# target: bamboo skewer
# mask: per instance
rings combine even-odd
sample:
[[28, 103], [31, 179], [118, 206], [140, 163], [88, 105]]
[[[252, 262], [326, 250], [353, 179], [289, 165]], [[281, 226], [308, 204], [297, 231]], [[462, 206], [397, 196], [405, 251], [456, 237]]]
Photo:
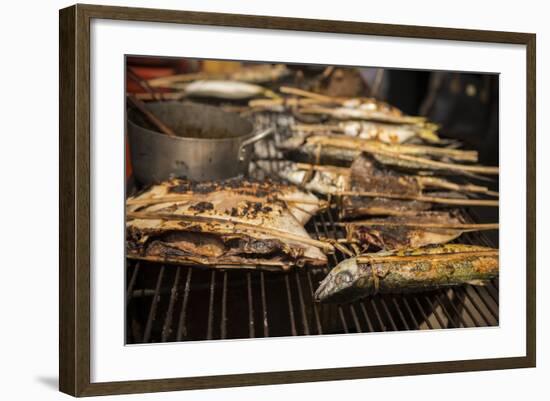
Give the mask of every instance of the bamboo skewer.
[[335, 248], [344, 254], [350, 257], [354, 257], [355, 255], [355, 254], [342, 244], [337, 242], [334, 242], [333, 244]]
[[470, 184], [463, 185], [454, 183], [440, 178], [429, 177], [415, 176], [416, 179], [423, 188], [427, 187], [436, 188], [441, 188], [448, 189], [460, 192], [465, 192], [480, 193], [489, 195], [495, 197], [499, 197], [499, 193], [494, 191], [489, 190], [487, 187]]
[[[410, 116], [404, 115], [398, 110], [374, 98], [366, 98], [332, 97], [296, 88], [284, 86], [280, 88], [280, 92], [287, 94], [304, 97], [322, 102], [335, 103], [344, 106], [348, 105], [351, 107], [345, 107], [343, 111], [351, 111], [359, 112], [360, 117], [367, 120], [374, 119], [382, 119], [388, 122], [395, 123], [401, 122], [405, 124], [415, 124], [425, 122], [426, 118], [421, 116]], [[328, 114], [339, 119], [339, 111], [333, 109], [321, 107], [312, 107], [300, 110], [301, 113], [324, 114]], [[364, 110], [353, 106], [358, 106], [366, 103], [371, 103], [375, 105], [384, 105], [390, 108], [393, 114], [378, 110]]]
[[274, 99], [254, 99], [249, 101], [248, 106], [252, 108], [274, 107], [279, 106], [293, 107], [300, 106], [308, 106], [317, 104], [322, 103], [322, 101], [313, 99], [308, 99], [284, 98], [278, 98]]
[[290, 127], [292, 131], [312, 132], [321, 131], [329, 131], [344, 132], [344, 129], [338, 125], [324, 124], [296, 124]]
[[498, 249], [488, 249], [486, 250], [482, 250], [471, 252], [462, 252], [442, 254], [416, 255], [404, 256], [406, 255], [378, 256], [367, 256], [363, 255], [356, 258], [358, 263], [364, 264], [365, 263], [371, 263], [396, 262], [413, 261], [425, 259], [429, 259], [430, 261], [459, 259], [465, 257], [475, 256], [480, 257], [485, 256], [489, 257], [496, 256], [498, 257], [499, 251]]
[[283, 86], [279, 89], [281, 93], [294, 95], [308, 98], [324, 102], [331, 102], [341, 104], [348, 99], [341, 98], [337, 98], [324, 95], [304, 90], [297, 88]]
[[447, 156], [457, 160], [477, 162], [478, 158], [478, 151], [472, 151], [444, 148], [432, 146], [404, 144], [386, 144], [367, 139], [340, 135], [325, 135], [319, 136], [315, 135], [307, 138], [308, 144], [325, 145], [354, 150], [359, 150], [371, 153], [386, 152], [396, 156], [407, 155], [424, 155]]
[[[495, 197], [499, 197], [498, 192], [492, 191], [486, 187], [469, 184], [461, 185], [439, 178], [419, 176], [409, 176], [415, 179], [423, 189], [427, 187], [448, 189], [460, 192], [467, 192], [487, 194]], [[327, 165], [317, 165], [305, 163], [294, 163], [298, 169], [307, 170], [312, 170], [324, 172], [331, 172], [337, 174], [349, 176], [351, 173], [351, 169], [347, 167], [343, 167]]]
[[165, 77], [161, 77], [148, 80], [147, 82], [150, 86], [155, 87], [169, 87], [176, 83], [189, 82], [197, 80], [206, 79], [218, 79], [224, 76], [217, 74], [209, 74], [200, 72], [202, 73], [194, 73], [178, 74]]
[[[169, 195], [160, 197], [152, 198], [135, 198], [127, 199], [126, 204], [130, 206], [135, 205], [145, 206], [157, 204], [162, 203], [166, 203], [173, 202], [175, 203], [195, 200], [200, 201], [196, 194], [178, 194], [176, 195]], [[324, 206], [326, 202], [321, 200], [315, 201], [316, 200], [290, 198], [282, 197], [276, 197], [276, 199], [283, 202], [287, 202], [296, 204]]]
[[498, 200], [465, 199], [448, 198], [440, 197], [422, 196], [401, 194], [383, 193], [367, 191], [336, 191], [331, 193], [332, 195], [349, 196], [354, 196], [377, 197], [408, 200], [414, 200], [432, 203], [466, 206], [483, 206], [498, 207], [499, 203]]
[[197, 199], [196, 195], [185, 195], [179, 194], [181, 195], [172, 195], [160, 197], [150, 198], [131, 198], [126, 200], [126, 205], [131, 206], [135, 205], [144, 206], [153, 205], [161, 203], [178, 202], [182, 202]]
[[142, 102], [132, 95], [126, 97], [133, 106], [137, 108], [145, 117], [163, 133], [169, 136], [173, 137], [177, 136], [174, 130], [169, 127], [161, 121], [152, 113], [147, 109], [143, 102]]
[[[189, 259], [189, 263], [195, 266], [213, 267], [221, 269], [260, 269], [271, 271], [284, 271], [289, 269], [290, 265], [280, 262], [270, 261], [264, 261], [256, 262], [255, 264], [245, 263], [241, 260], [233, 262], [227, 261], [220, 263], [218, 261], [210, 262], [207, 260], [201, 260], [197, 261], [198, 257], [186, 257]], [[182, 261], [180, 258], [167, 256], [147, 256], [128, 253], [126, 257], [133, 260], [138, 260], [168, 264], [182, 265]]]
[[128, 68], [127, 71], [127, 76], [135, 82], [143, 89], [152, 96], [153, 100], [157, 100], [160, 101], [164, 100], [162, 93], [158, 92], [157, 92], [150, 86], [146, 80], [144, 80], [135, 73], [132, 68]]
[[292, 206], [289, 205], [290, 202], [284, 202], [287, 207], [290, 211], [291, 214], [295, 217], [296, 217], [292, 212], [291, 208], [294, 209], [295, 209], [309, 215], [310, 216], [312, 217], [316, 214], [300, 207], [295, 204]]
[[377, 154], [415, 163], [429, 167], [433, 167], [437, 169], [452, 170], [492, 175], [499, 175], [499, 167], [471, 165], [456, 164], [436, 161], [428, 159], [407, 155], [401, 155], [391, 152], [377, 150], [375, 151], [369, 151], [369, 153]]
[[295, 165], [298, 169], [307, 170], [311, 170], [328, 172], [332, 172], [344, 175], [350, 175], [351, 169], [347, 167], [343, 167], [328, 165], [319, 165], [304, 163], [296, 162]]
[[396, 114], [392, 114], [384, 111], [374, 110], [370, 110], [348, 107], [332, 108], [317, 106], [311, 106], [313, 107], [299, 109], [298, 112], [305, 114], [325, 114], [341, 120], [358, 120], [356, 119], [371, 121], [369, 120], [399, 124], [423, 124], [427, 121], [425, 117]]
[[325, 136], [318, 138], [312, 141], [313, 144], [324, 144], [343, 148], [347, 149], [364, 151], [375, 155], [379, 155], [415, 163], [418, 165], [423, 165], [423, 168], [428, 168], [433, 167], [438, 169], [464, 171], [467, 172], [495, 175], [499, 174], [499, 167], [472, 165], [467, 165], [441, 162], [415, 156], [400, 154], [393, 151], [389, 151], [381, 149], [381, 146], [370, 146], [367, 144], [360, 144], [341, 141], [336, 145], [329, 140], [327, 141]]
[[[163, 100], [174, 100], [176, 101], [181, 99], [185, 97], [185, 93], [181, 92], [163, 92], [162, 95]], [[157, 100], [157, 96], [153, 94], [146, 92], [142, 92], [144, 93], [138, 93], [132, 94], [136, 97], [135, 98], [141, 101], [150, 101]], [[128, 96], [131, 93], [127, 93]]]
[[258, 65], [256, 66], [244, 67], [240, 68], [235, 71], [221, 72], [204, 72], [186, 73], [154, 78], [147, 81], [150, 86], [167, 87], [174, 85], [200, 80], [229, 80], [242, 82], [255, 83], [274, 81], [285, 75], [286, 68], [282, 65], [272, 66], [266, 66]]
[[135, 219], [164, 220], [177, 220], [197, 222], [228, 224], [233, 225], [235, 229], [240, 229], [244, 231], [249, 230], [265, 234], [314, 246], [329, 251], [334, 251], [334, 247], [329, 243], [298, 235], [285, 231], [273, 228], [259, 226], [254, 224], [238, 221], [228, 218], [223, 218], [208, 216], [199, 216], [179, 215], [168, 213], [129, 212], [127, 214], [127, 218]]
[[403, 222], [373, 221], [369, 220], [367, 221], [339, 222], [335, 223], [336, 225], [341, 226], [392, 226], [420, 228], [429, 228], [454, 229], [472, 231], [495, 230], [499, 229], [499, 223], [483, 223], [475, 224], [463, 223], [465, 224], [457, 223], [442, 224], [434, 223], [417, 223]]
[[325, 205], [328, 202], [321, 200], [316, 201], [312, 200], [303, 200], [295, 198], [277, 197], [275, 198], [283, 202], [293, 203], [291, 204], [316, 205], [321, 207]]

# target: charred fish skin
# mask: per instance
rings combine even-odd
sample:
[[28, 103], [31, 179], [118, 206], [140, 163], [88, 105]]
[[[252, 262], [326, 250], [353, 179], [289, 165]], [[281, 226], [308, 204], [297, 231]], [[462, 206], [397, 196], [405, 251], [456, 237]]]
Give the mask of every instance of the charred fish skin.
[[327, 259], [322, 249], [330, 249], [325, 242], [313, 240], [303, 226], [320, 207], [315, 196], [302, 191], [296, 186], [268, 181], [257, 182], [246, 179], [233, 179], [222, 181], [208, 181], [198, 182], [176, 178], [153, 186], [136, 196], [128, 198], [126, 202], [126, 256], [132, 259], [171, 264], [185, 264], [197, 267], [226, 268], [250, 268], [270, 270], [287, 270], [294, 267], [325, 265]]
[[401, 216], [414, 215], [420, 212], [432, 209], [432, 204], [427, 202], [414, 200], [403, 200], [378, 197], [373, 198], [354, 196], [344, 196], [342, 200], [342, 207], [340, 211], [340, 217], [343, 219], [349, 219], [367, 216]]
[[304, 144], [298, 147], [294, 148], [281, 149], [286, 159], [297, 162], [326, 165], [331, 165], [345, 167], [349, 167], [356, 158], [360, 155], [360, 151], [327, 146], [320, 147], [316, 145]]
[[432, 223], [436, 225], [439, 223], [443, 226], [446, 224], [460, 224], [459, 211], [433, 211], [421, 212], [408, 216], [389, 216], [384, 218], [361, 221], [346, 225], [347, 238], [352, 241], [356, 241], [362, 244], [372, 245], [383, 250], [392, 250], [408, 248], [417, 248], [430, 245], [447, 243], [459, 237], [463, 232], [461, 229], [429, 227], [415, 227], [414, 224]]
[[499, 270], [498, 249], [477, 246], [456, 244], [446, 244], [414, 249], [367, 254], [345, 260], [336, 266], [321, 283], [315, 294], [316, 300], [320, 302], [335, 303], [345, 303], [350, 302], [379, 293], [401, 293], [431, 290], [465, 284], [482, 285], [486, 282], [497, 277]]

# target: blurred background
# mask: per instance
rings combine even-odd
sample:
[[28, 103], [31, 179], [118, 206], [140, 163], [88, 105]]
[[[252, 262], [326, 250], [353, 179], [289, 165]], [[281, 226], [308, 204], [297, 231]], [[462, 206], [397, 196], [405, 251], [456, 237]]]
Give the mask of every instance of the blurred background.
[[[441, 71], [428, 71], [406, 70], [361, 67], [361, 68], [313, 65], [287, 64], [288, 69], [292, 72], [287, 78], [291, 84], [332, 96], [369, 96], [385, 101], [409, 115], [417, 115], [426, 116], [430, 120], [441, 125], [441, 136], [461, 140], [466, 147], [478, 150], [481, 164], [498, 165], [499, 78], [497, 74], [481, 74]], [[204, 74], [210, 76], [221, 76], [238, 71], [245, 65], [254, 64], [241, 62], [157, 57], [131, 57], [127, 57], [127, 91], [131, 93], [141, 93], [145, 91], [136, 78], [147, 81], [179, 74]], [[171, 92], [168, 88], [155, 87], [156, 92]]]

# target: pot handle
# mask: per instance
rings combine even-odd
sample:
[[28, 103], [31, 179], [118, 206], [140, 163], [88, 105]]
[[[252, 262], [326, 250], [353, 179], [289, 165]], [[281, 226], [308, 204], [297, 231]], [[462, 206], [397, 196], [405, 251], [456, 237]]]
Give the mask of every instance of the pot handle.
[[266, 129], [243, 141], [240, 146], [239, 153], [239, 157], [241, 161], [244, 160], [244, 154], [246, 150], [245, 148], [250, 145], [260, 140], [265, 138], [274, 133], [274, 131], [275, 131], [273, 127], [270, 127]]

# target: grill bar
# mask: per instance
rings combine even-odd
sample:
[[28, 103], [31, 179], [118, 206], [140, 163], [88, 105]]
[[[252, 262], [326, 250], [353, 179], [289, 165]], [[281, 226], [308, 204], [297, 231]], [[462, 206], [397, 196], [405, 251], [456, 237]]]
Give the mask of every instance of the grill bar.
[[367, 323], [368, 329], [369, 332], [373, 332], [375, 331], [373, 327], [372, 323], [369, 317], [365, 306], [364, 303], [361, 303], [359, 304], [362, 311], [365, 319]]
[[491, 281], [490, 285], [485, 286], [484, 288], [492, 301], [496, 307], [496, 312], [498, 315], [498, 303], [499, 305], [498, 296], [498, 291], [496, 287], [495, 286], [493, 281]]
[[429, 329], [433, 329], [433, 327], [424, 310], [418, 298], [415, 297], [413, 298], [417, 307], [421, 314]]
[[382, 307], [386, 313], [387, 316], [389, 320], [391, 326], [394, 331], [396, 331], [398, 330], [396, 325], [385, 301], [384, 298], [380, 298], [380, 302], [382, 305]]
[[362, 331], [355, 308], [352, 304], [350, 307], [351, 315], [352, 313], [352, 318], [356, 328], [356, 331], [360, 333]]
[[193, 269], [188, 269], [187, 274], [182, 304], [180, 317], [178, 325], [177, 336], [177, 341], [181, 341], [184, 336], [187, 336], [187, 327], [186, 323], [187, 311], [190, 289], [190, 283]]
[[246, 276], [247, 286], [248, 309], [248, 315], [249, 337], [254, 339], [255, 335], [255, 325], [254, 318], [253, 299], [252, 290], [251, 277], [251, 273], [247, 272]]
[[481, 294], [482, 290], [479, 289], [475, 286], [471, 286], [471, 287], [481, 300], [483, 304], [495, 320], [498, 320], [498, 313], [495, 311], [493, 309], [489, 304], [488, 299], [491, 296], [489, 295], [489, 297], [484, 294], [489, 294], [487, 293], [489, 292], [485, 289], [483, 289], [483, 294]]
[[291, 332], [293, 336], [297, 335], [295, 318], [294, 315], [294, 311], [291, 292], [290, 287], [288, 275], [287, 273], [285, 276], [285, 282], [286, 288], [289, 313], [291, 328]]
[[[319, 314], [319, 306], [317, 303], [313, 303], [313, 312], [314, 314], [317, 331], [318, 334], [322, 334], [322, 329], [321, 322]], [[312, 282], [310, 269], [307, 272], [307, 279], [310, 292], [313, 301], [314, 297], [314, 292]]]
[[444, 303], [441, 298], [442, 298], [442, 294], [440, 293], [436, 293], [435, 295], [435, 299], [443, 312], [443, 313], [451, 324], [453, 325], [451, 326], [457, 328], [460, 327], [460, 326], [453, 317], [448, 311]]
[[160, 289], [164, 274], [165, 269], [165, 265], [162, 265], [159, 273], [155, 289], [153, 298], [151, 301], [151, 305], [144, 333], [142, 342], [147, 343], [149, 340], [152, 328], [153, 322], [156, 316], [157, 306], [160, 299], [159, 297]]
[[472, 298], [467, 290], [467, 287], [464, 287], [462, 290], [464, 293], [469, 302], [474, 308], [479, 315], [483, 319], [485, 323], [482, 325], [486, 326], [490, 325], [490, 321], [485, 314], [478, 305], [478, 303]]
[[468, 326], [464, 319], [462, 315], [457, 308], [454, 301], [453, 300], [457, 298], [453, 290], [452, 289], [448, 291], [453, 294], [452, 299], [450, 298], [452, 297], [448, 296], [447, 297], [448, 302], [451, 307], [452, 311], [452, 316], [456, 316], [463, 328], [464, 327], [468, 327]]
[[345, 334], [349, 333], [349, 329], [345, 319], [344, 314], [342, 307], [343, 306], [338, 306], [338, 312], [343, 329]]
[[435, 308], [429, 297], [430, 296], [424, 295], [423, 298], [425, 302], [426, 303], [427, 303], [430, 310], [433, 310], [433, 314], [437, 321], [439, 325], [439, 328], [445, 328], [446, 325], [445, 324], [442, 319], [440, 315], [440, 313], [438, 313], [438, 309]]
[[381, 318], [375, 299], [378, 295], [377, 295], [369, 299], [371, 305], [373, 309], [378, 322], [382, 332], [387, 330], [386, 326]]
[[209, 341], [213, 339], [213, 328], [214, 306], [214, 296], [216, 271], [212, 269], [211, 276], [209, 298], [208, 320], [207, 333], [206, 337]]
[[261, 293], [262, 302], [263, 324], [263, 329], [264, 337], [269, 337], [269, 325], [268, 320], [267, 303], [266, 299], [265, 282], [265, 274], [263, 271], [260, 273]]
[[479, 315], [479, 314], [466, 295], [464, 288], [459, 288], [454, 290], [454, 291], [457, 296], [457, 298], [462, 306], [463, 310], [465, 311], [465, 315], [468, 315], [472, 322], [474, 327], [484, 327], [486, 324], [482, 316]]
[[221, 319], [220, 330], [220, 338], [225, 339], [227, 335], [227, 287], [228, 273], [226, 270], [223, 275], [222, 303]]
[[176, 267], [176, 274], [173, 285], [171, 289], [171, 292], [168, 309], [162, 331], [162, 342], [166, 342], [168, 338], [171, 333], [171, 326], [174, 310], [175, 303], [177, 298], [179, 281], [180, 282], [181, 266]]
[[302, 288], [300, 280], [299, 273], [296, 271], [294, 275], [296, 280], [296, 283], [298, 291], [298, 296], [300, 304], [300, 308], [301, 312], [303, 325], [304, 335], [309, 335], [310, 331], [306, 312], [306, 307], [304, 301], [302, 290]]
[[409, 317], [414, 324], [414, 327], [417, 331], [419, 328], [419, 324], [412, 310], [406, 297], [403, 297], [402, 300], [409, 315]]
[[400, 307], [399, 306], [395, 297], [396, 296], [393, 296], [391, 297], [392, 301], [393, 305], [394, 305], [397, 312], [405, 329], [406, 330], [410, 330], [408, 324], [405, 319]]
[[126, 306], [128, 306], [128, 303], [132, 297], [132, 294], [137, 277], [140, 268], [140, 264], [141, 263], [137, 262], [133, 270], [130, 281], [129, 282], [126, 294]]

